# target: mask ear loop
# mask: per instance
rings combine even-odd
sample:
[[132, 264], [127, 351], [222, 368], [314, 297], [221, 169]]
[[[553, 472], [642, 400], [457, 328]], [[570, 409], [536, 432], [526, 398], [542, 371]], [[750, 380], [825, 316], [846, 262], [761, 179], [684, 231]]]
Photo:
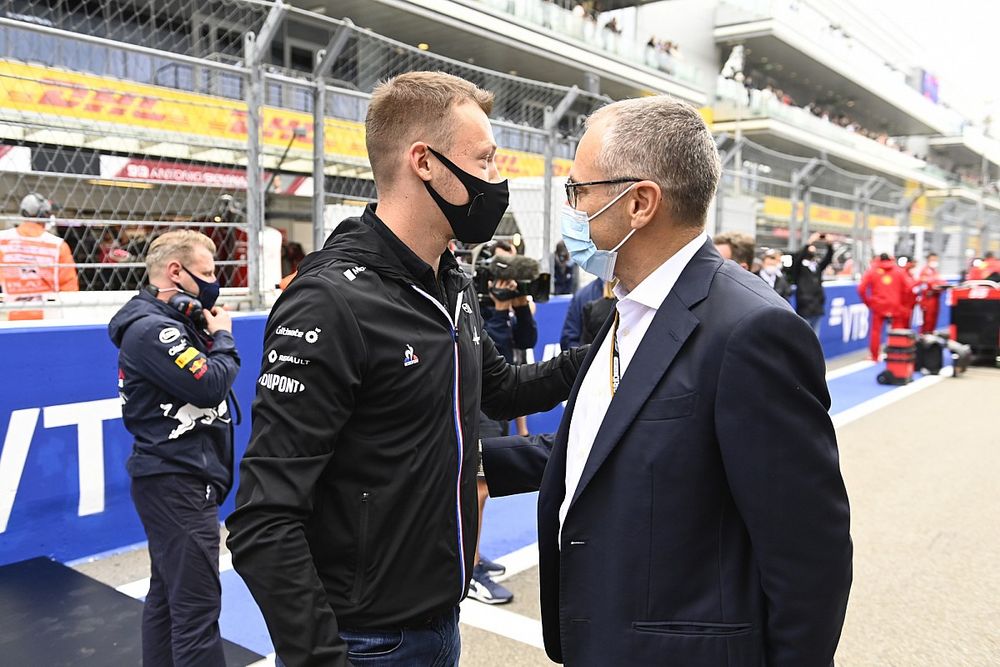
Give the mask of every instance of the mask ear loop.
[[639, 183], [633, 183], [610, 201], [603, 207], [594, 214], [588, 218], [588, 223], [607, 210], [618, 201], [626, 194], [635, 187]]

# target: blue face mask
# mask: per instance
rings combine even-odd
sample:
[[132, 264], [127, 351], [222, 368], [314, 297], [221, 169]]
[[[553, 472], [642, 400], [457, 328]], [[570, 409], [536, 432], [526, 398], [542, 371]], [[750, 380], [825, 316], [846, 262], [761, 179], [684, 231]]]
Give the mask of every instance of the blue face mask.
[[561, 213], [561, 226], [563, 239], [573, 261], [589, 273], [607, 282], [613, 278], [618, 251], [637, 230], [633, 228], [620, 243], [610, 250], [599, 250], [590, 235], [590, 222], [600, 215], [617, 202], [635, 186], [632, 184], [593, 215], [588, 217], [586, 213], [573, 208], [568, 203], [564, 204]]

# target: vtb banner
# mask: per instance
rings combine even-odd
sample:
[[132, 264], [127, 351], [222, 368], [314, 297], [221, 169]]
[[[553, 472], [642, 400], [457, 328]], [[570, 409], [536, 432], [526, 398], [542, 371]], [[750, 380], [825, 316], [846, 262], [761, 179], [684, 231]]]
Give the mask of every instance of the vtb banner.
[[[73, 142], [72, 133], [114, 136], [116, 131], [132, 137], [138, 136], [153, 143], [172, 137], [177, 144], [191, 143], [191, 137], [208, 138], [221, 148], [227, 145], [233, 150], [245, 150], [247, 139], [247, 106], [241, 101], [94, 75], [77, 73], [0, 59], [0, 118], [10, 123], [22, 124], [29, 120], [61, 130], [59, 143]], [[313, 144], [313, 122], [311, 114], [273, 107], [263, 107], [261, 129], [263, 144], [283, 150], [291, 143], [292, 149], [311, 153]], [[332, 160], [349, 164], [366, 165], [367, 155], [363, 123], [327, 117], [325, 124], [325, 153]], [[506, 178], [537, 177], [544, 175], [544, 159], [541, 155], [502, 149], [497, 159], [500, 172]], [[568, 175], [571, 160], [555, 159], [553, 172], [558, 176]]]
[[[125, 463], [132, 450], [132, 438], [123, 425], [118, 390], [117, 352], [103, 325], [0, 328], [0, 373], [9, 380], [0, 396], [0, 565], [41, 555], [66, 561], [120, 548], [146, 540], [132, 503]], [[250, 437], [250, 409], [260, 375], [265, 315], [234, 317], [234, 335], [242, 362], [234, 389], [242, 411], [242, 422], [235, 427], [235, 454], [240, 460]], [[538, 305], [539, 340], [532, 357], [539, 360], [555, 356], [569, 298], [555, 296], [550, 303]], [[531, 417], [532, 432], [554, 432], [561, 416], [561, 407], [548, 413]], [[233, 509], [235, 489], [220, 510], [223, 518]]]

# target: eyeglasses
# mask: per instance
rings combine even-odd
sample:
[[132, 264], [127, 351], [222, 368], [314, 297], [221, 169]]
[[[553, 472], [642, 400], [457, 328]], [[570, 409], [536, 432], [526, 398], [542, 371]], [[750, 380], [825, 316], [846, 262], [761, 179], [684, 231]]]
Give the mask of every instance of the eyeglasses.
[[571, 207], [576, 208], [578, 203], [578, 188], [600, 185], [612, 185], [626, 183], [633, 183], [645, 180], [639, 178], [623, 177], [611, 179], [582, 182], [576, 182], [568, 180], [564, 186], [567, 201]]

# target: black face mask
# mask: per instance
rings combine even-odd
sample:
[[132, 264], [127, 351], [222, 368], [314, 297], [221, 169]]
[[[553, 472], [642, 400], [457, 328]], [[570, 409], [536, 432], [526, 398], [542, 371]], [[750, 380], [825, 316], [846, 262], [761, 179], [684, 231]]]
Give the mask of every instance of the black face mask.
[[220, 287], [217, 281], [213, 282], [208, 282], [200, 278], [185, 267], [182, 267], [194, 281], [199, 289], [196, 297], [200, 302], [204, 309], [211, 311], [215, 304], [220, 294]]
[[445, 201], [425, 180], [424, 185], [447, 219], [457, 240], [464, 243], [482, 243], [492, 239], [508, 206], [509, 200], [508, 182], [492, 183], [478, 178], [464, 171], [434, 149], [429, 148], [432, 154], [440, 160], [459, 180], [465, 187], [469, 195], [469, 203], [457, 205]]

